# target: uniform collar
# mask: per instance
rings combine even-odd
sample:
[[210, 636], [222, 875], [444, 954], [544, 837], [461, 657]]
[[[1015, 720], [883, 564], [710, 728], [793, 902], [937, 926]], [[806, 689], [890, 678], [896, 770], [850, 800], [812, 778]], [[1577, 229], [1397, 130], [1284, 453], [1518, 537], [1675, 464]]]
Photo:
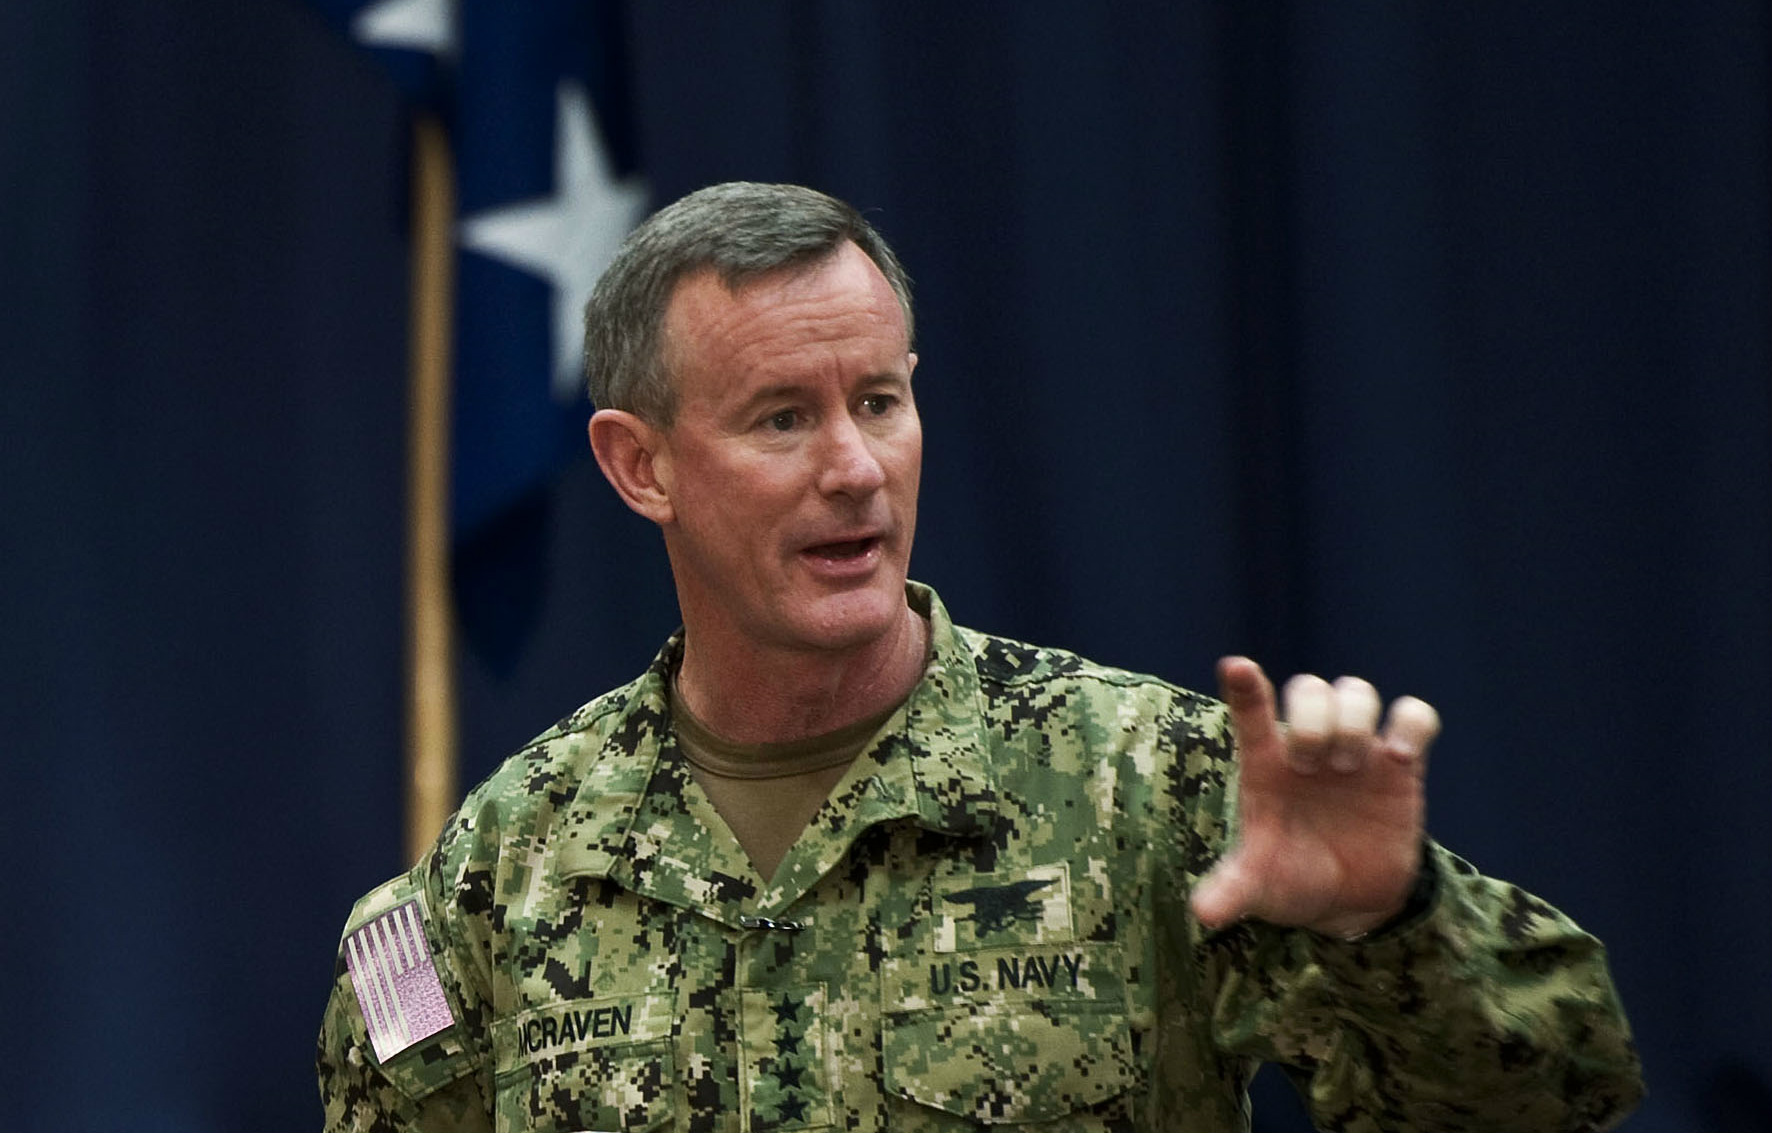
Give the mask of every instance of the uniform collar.
[[[680, 794], [688, 772], [671, 732], [668, 689], [682, 655], [681, 629], [664, 646], [644, 675], [616, 695], [615, 719], [595, 729], [607, 738], [579, 764], [579, 786], [561, 821], [560, 876], [605, 876], [627, 887], [679, 903], [701, 904], [709, 896], [705, 849], [694, 851], [708, 834], [685, 810]], [[845, 810], [838, 845], [825, 846], [807, 866], [816, 871], [870, 825], [896, 819], [913, 819], [923, 828], [959, 837], [978, 837], [993, 828], [999, 809], [974, 655], [963, 630], [955, 626], [932, 588], [909, 582], [906, 600], [931, 623], [931, 658], [921, 681], [832, 795]], [[553, 738], [565, 741], [603, 717], [601, 713], [566, 720]]]
[[906, 765], [913, 776], [917, 818], [924, 828], [961, 836], [983, 834], [993, 827], [997, 814], [997, 793], [975, 656], [963, 630], [955, 626], [932, 588], [909, 582], [906, 596], [913, 609], [930, 619], [932, 655], [924, 676], [905, 704]]

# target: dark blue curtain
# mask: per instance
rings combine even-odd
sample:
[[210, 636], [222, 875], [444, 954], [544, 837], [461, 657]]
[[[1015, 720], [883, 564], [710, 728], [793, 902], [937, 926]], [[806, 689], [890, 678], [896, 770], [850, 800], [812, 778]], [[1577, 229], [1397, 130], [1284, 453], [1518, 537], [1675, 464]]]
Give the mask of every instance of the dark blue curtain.
[[[1428, 784], [1433, 832], [1485, 868], [1537, 889], [1605, 938], [1644, 1053], [1653, 1095], [1628, 1130], [1772, 1127], [1772, 822], [1772, 229], [1772, 21], [1763, 3], [1360, 4], [763, 1], [634, 5], [626, 24], [640, 159], [658, 202], [728, 177], [804, 180], [867, 207], [917, 277], [927, 466], [916, 568], [962, 621], [1207, 687], [1218, 654], [1246, 650], [1279, 671], [1357, 672], [1437, 702], [1448, 722]], [[319, 1122], [309, 1056], [340, 924], [354, 896], [399, 869], [406, 128], [398, 96], [375, 65], [294, 0], [17, 0], [0, 9], [0, 355], [0, 608], [5, 795], [23, 862], [9, 875], [4, 957], [17, 1000], [3, 1063], [8, 1128], [294, 1129]], [[464, 659], [464, 776], [470, 781], [555, 717], [636, 671], [675, 623], [662, 551], [583, 462], [552, 493], [541, 619], [515, 667]], [[1263, 1091], [1258, 1126], [1297, 1128], [1283, 1095]]]

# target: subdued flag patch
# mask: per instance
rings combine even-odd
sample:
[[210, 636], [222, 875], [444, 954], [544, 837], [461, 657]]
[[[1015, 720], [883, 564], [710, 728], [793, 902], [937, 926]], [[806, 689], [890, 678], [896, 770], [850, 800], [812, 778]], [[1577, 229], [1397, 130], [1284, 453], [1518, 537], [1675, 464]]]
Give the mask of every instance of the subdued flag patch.
[[418, 901], [408, 901], [350, 933], [345, 940], [345, 952], [354, 987], [377, 1060], [382, 1063], [419, 1042], [453, 1025], [454, 1019], [438, 977], [424, 933]]

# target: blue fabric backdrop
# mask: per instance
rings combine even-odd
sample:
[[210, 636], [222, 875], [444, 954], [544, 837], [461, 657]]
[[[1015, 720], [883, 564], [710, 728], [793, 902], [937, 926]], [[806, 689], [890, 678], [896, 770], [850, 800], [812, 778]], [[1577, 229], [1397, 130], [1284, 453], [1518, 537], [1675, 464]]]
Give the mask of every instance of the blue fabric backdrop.
[[[658, 202], [727, 177], [804, 180], [868, 207], [917, 277], [927, 461], [916, 569], [963, 621], [1204, 686], [1218, 654], [1246, 650], [1278, 670], [1354, 671], [1436, 701], [1449, 723], [1429, 783], [1432, 830], [1488, 870], [1541, 891], [1606, 939], [1648, 1066], [1652, 1098], [1627, 1130], [1772, 1128], [1772, 822], [1772, 164], [1772, 29], [1763, 3], [1360, 4], [757, 1], [636, 5], [625, 20], [637, 154]], [[7, 878], [4, 959], [17, 1002], [0, 1071], [10, 1129], [297, 1130], [319, 1122], [309, 1058], [341, 921], [355, 895], [399, 869], [406, 124], [398, 92], [378, 66], [295, 0], [15, 0], [0, 10], [0, 315], [0, 689], [7, 807], [24, 860]], [[658, 540], [579, 462], [549, 496], [540, 622], [513, 663], [465, 660], [464, 775], [469, 782], [553, 718], [637, 670], [675, 622]], [[1263, 1127], [1292, 1128], [1296, 1115], [1264, 1096]]]

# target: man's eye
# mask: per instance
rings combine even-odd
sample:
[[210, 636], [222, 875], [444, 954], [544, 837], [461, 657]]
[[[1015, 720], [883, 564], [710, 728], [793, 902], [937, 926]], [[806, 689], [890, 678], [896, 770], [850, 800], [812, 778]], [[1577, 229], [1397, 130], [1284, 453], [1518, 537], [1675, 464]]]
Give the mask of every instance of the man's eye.
[[792, 430], [798, 421], [798, 413], [793, 410], [783, 410], [773, 414], [767, 418], [767, 424], [772, 430], [784, 432]]
[[893, 407], [897, 400], [893, 395], [885, 394], [872, 394], [864, 397], [861, 402], [862, 408], [871, 415], [878, 416], [883, 415]]

